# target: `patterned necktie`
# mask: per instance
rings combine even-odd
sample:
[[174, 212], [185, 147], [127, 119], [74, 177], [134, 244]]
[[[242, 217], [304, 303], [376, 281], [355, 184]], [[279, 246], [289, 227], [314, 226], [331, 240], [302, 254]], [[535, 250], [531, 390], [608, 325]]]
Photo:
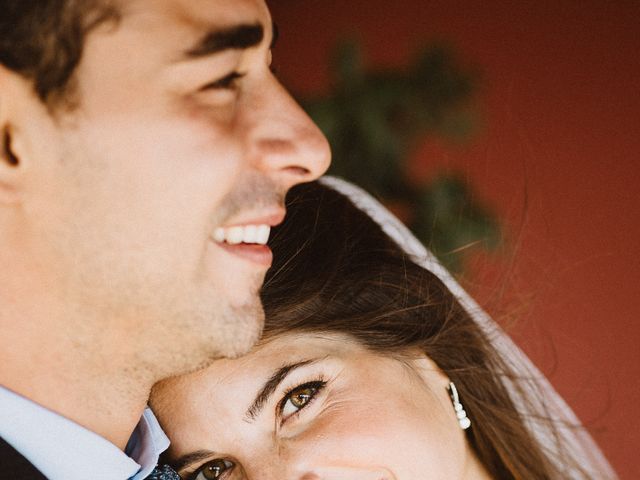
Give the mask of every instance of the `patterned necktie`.
[[181, 478], [172, 468], [167, 465], [158, 465], [146, 480], [181, 480]]

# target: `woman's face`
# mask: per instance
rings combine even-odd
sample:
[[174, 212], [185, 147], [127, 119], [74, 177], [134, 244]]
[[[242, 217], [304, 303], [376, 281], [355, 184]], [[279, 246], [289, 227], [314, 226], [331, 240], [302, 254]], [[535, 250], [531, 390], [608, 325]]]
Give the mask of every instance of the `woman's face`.
[[171, 440], [170, 456], [184, 479], [336, 480], [412, 480], [477, 478], [478, 463], [472, 455], [459, 426], [446, 389], [448, 380], [427, 357], [402, 361], [370, 352], [351, 339], [337, 335], [288, 334], [271, 340], [239, 359], [217, 361], [206, 370], [163, 382], [153, 390], [152, 405]]

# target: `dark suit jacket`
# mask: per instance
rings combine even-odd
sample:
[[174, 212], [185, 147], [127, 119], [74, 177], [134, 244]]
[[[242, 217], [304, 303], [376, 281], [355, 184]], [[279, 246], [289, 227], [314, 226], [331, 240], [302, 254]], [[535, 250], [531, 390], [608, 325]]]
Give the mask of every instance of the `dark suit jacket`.
[[0, 480], [46, 480], [46, 477], [41, 473], [30, 463], [11, 446], [0, 437]]

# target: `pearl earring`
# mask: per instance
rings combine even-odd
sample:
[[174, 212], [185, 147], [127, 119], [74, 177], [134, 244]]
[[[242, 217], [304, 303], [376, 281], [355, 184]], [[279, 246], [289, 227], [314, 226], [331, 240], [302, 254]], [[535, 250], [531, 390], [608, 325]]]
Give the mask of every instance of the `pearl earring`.
[[464, 430], [468, 429], [471, 425], [471, 420], [467, 416], [467, 414], [462, 405], [459, 399], [458, 393], [454, 383], [451, 381], [448, 388], [451, 399], [460, 427]]

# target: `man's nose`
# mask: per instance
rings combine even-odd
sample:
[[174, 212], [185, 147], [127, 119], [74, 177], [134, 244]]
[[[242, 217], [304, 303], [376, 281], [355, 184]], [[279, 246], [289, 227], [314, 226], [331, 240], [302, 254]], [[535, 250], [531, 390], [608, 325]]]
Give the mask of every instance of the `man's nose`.
[[297, 184], [311, 181], [321, 176], [327, 169], [330, 163], [331, 155], [329, 144], [325, 136], [284, 88], [273, 78], [268, 87], [262, 89], [254, 104], [255, 108], [251, 114], [248, 133], [251, 137], [251, 155], [255, 168], [272, 177], [277, 184], [287, 190]]

